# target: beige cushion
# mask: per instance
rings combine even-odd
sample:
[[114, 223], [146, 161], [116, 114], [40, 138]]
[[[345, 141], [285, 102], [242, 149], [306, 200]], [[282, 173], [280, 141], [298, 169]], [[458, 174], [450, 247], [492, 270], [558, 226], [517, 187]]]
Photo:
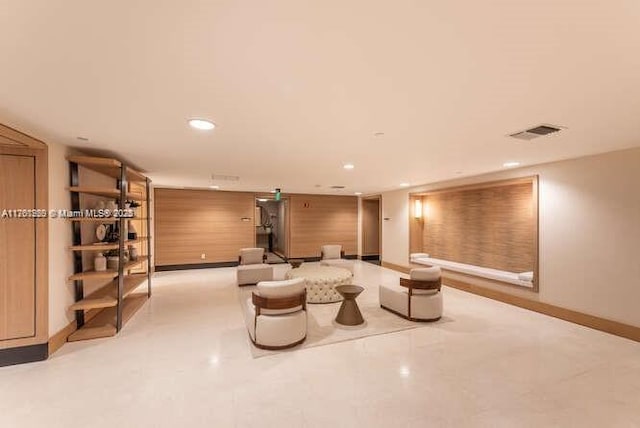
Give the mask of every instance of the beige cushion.
[[250, 265], [241, 265], [237, 267], [237, 281], [239, 285], [256, 284], [261, 281], [273, 281], [273, 266], [266, 264], [252, 264]]
[[[443, 301], [442, 297], [443, 293], [436, 290], [425, 290], [429, 293], [414, 295], [411, 298], [411, 317], [424, 320], [434, 320], [442, 316], [443, 308]], [[408, 289], [396, 284], [382, 284], [379, 288], [379, 295], [380, 305], [406, 316], [408, 316]]]
[[341, 258], [341, 254], [342, 246], [340, 245], [324, 245], [320, 248], [322, 249], [323, 259], [339, 259]]
[[534, 276], [532, 271], [528, 271], [530, 272], [523, 272], [518, 274], [518, 278], [519, 280], [532, 282], [533, 280], [533, 276]]
[[259, 295], [266, 298], [279, 298], [293, 296], [302, 293], [305, 289], [305, 282], [303, 277], [279, 281], [262, 281], [257, 284], [257, 287]]
[[240, 264], [243, 265], [255, 264], [259, 264], [263, 263], [264, 248], [244, 248], [240, 250]]
[[255, 308], [250, 299], [248, 299], [246, 307], [247, 312], [246, 323], [251, 338], [259, 344], [270, 346], [285, 346], [300, 341], [306, 336], [307, 328], [307, 318], [306, 311], [300, 310], [294, 312], [281, 315], [259, 315], [255, 321]]
[[410, 279], [418, 281], [434, 281], [438, 280], [441, 276], [441, 269], [437, 266], [433, 266], [435, 267], [423, 268], [411, 269], [410, 274]]

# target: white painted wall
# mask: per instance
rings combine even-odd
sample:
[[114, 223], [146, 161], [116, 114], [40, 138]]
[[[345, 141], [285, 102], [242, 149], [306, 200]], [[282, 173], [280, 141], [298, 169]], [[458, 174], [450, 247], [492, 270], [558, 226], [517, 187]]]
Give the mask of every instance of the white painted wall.
[[[74, 301], [74, 293], [73, 284], [66, 280], [73, 272], [73, 257], [68, 248], [71, 244], [71, 227], [68, 221], [61, 219], [50, 219], [49, 224], [49, 336], [51, 336], [69, 324], [74, 318], [73, 312], [66, 310]], [[69, 167], [66, 158], [68, 151], [67, 146], [52, 143], [48, 143], [48, 173], [49, 209], [71, 209], [70, 193], [67, 189], [69, 184]]]
[[574, 310], [640, 327], [640, 204], [640, 148], [505, 171], [497, 173], [383, 193], [383, 216], [391, 219], [383, 222], [383, 261], [407, 266], [409, 241], [408, 216], [408, 194], [412, 192], [535, 174], [540, 176], [540, 290], [538, 294], [502, 287], [502, 291], [516, 294]]

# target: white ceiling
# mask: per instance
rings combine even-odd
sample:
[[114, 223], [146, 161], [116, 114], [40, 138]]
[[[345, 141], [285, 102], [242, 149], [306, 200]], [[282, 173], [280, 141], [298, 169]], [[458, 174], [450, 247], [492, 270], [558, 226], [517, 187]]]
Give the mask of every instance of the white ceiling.
[[[157, 185], [208, 186], [211, 173], [241, 176], [237, 184], [221, 184], [222, 189], [263, 191], [279, 186], [286, 192], [332, 193], [327, 186], [346, 185], [345, 194], [361, 191], [368, 193], [396, 188], [401, 181], [418, 184], [501, 169], [504, 162], [515, 160], [527, 165], [640, 145], [640, 1], [510, 0], [495, 1], [375, 0], [264, 0], [176, 1], [0, 0], [0, 121], [48, 141], [113, 151], [147, 171]], [[544, 122], [569, 127], [557, 135], [526, 142], [504, 136]], [[211, 118], [219, 126], [207, 134], [190, 129], [186, 120], [191, 117]], [[344, 161], [357, 165], [351, 172], [342, 169]], [[90, 142], [78, 141], [77, 136], [90, 137]]]

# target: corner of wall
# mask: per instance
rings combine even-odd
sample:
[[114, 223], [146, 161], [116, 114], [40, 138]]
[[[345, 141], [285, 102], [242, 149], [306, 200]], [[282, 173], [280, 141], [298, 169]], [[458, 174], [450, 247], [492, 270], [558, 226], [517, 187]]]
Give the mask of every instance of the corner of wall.
[[[74, 320], [72, 312], [67, 309], [74, 301], [74, 295], [73, 286], [66, 280], [73, 273], [73, 257], [68, 248], [71, 244], [71, 238], [70, 227], [64, 219], [54, 218], [49, 218], [49, 337], [53, 336], [57, 332], [63, 329]], [[71, 209], [70, 194], [67, 189], [68, 185], [69, 169], [66, 157], [70, 152], [70, 148], [64, 145], [53, 143], [48, 143], [48, 177], [49, 209]]]

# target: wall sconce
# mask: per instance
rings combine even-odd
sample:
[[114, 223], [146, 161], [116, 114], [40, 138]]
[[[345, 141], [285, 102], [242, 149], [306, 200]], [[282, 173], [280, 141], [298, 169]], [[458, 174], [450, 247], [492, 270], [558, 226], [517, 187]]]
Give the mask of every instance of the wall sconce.
[[422, 205], [422, 201], [419, 199], [415, 199], [414, 202], [414, 217], [417, 219], [421, 219], [423, 214]]

